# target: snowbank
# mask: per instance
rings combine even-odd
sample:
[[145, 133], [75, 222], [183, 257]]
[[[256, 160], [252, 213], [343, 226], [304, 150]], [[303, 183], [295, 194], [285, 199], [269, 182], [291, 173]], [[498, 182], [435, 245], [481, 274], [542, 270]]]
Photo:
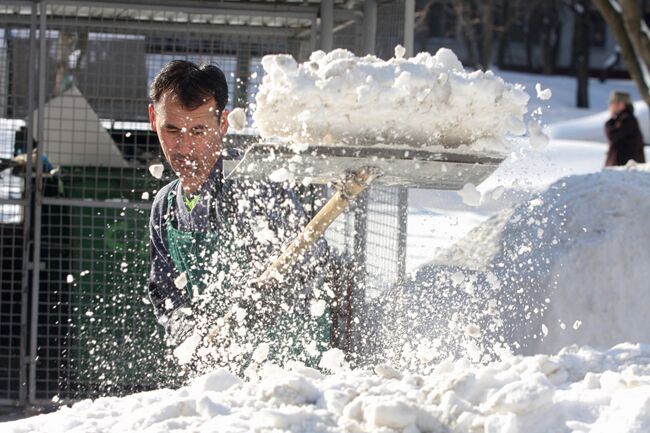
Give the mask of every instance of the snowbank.
[[[609, 112], [606, 110], [599, 113], [577, 119], [573, 119], [557, 123], [550, 125], [548, 129], [549, 137], [555, 139], [576, 140], [593, 141], [607, 143], [607, 139], [604, 132], [604, 127], [605, 123], [610, 117]], [[634, 113], [637, 120], [645, 142], [650, 142], [650, 118], [647, 104], [643, 101], [639, 101], [634, 104]]]
[[[647, 320], [647, 307], [650, 303], [650, 267], [650, 231], [647, 226], [650, 216], [650, 167], [645, 165], [605, 170], [592, 174], [566, 177], [556, 182], [545, 191], [487, 220], [429, 265], [421, 269], [404, 295], [405, 308], [401, 313], [408, 326], [410, 347], [416, 352], [425, 342], [440, 351], [437, 357], [458, 354], [485, 360], [492, 351], [495, 342], [500, 342], [523, 354], [553, 353], [562, 347], [574, 343], [606, 348], [623, 341], [650, 341], [650, 326]], [[480, 336], [467, 335], [471, 325], [480, 328]], [[403, 340], [392, 351], [402, 350]], [[438, 338], [427, 342], [425, 336], [433, 336]]]
[[286, 370], [268, 366], [257, 382], [243, 382], [223, 369], [195, 379], [191, 385], [177, 390], [161, 390], [131, 395], [123, 398], [101, 398], [94, 401], [83, 401], [54, 413], [0, 425], [3, 432], [19, 433], [96, 432], [249, 432], [253, 431], [298, 432], [505, 432], [509, 433], [596, 432], [640, 433], [650, 431], [650, 345], [621, 344], [603, 353], [589, 348], [569, 347], [555, 356], [514, 357], [506, 355], [503, 361], [484, 366], [472, 365], [465, 361], [440, 363], [430, 375], [403, 374], [383, 364], [371, 370], [342, 371], [329, 376], [299, 365]]
[[[523, 135], [526, 131], [522, 116], [526, 113], [529, 95], [518, 86], [509, 84], [491, 72], [465, 72], [454, 52], [443, 48], [433, 56], [428, 53], [421, 53], [410, 59], [403, 58], [397, 47], [395, 58], [385, 61], [374, 56], [358, 57], [343, 48], [327, 53], [315, 51], [307, 62], [298, 65], [291, 55], [269, 55], [262, 59], [265, 75], [256, 97], [256, 109], [253, 115], [254, 122], [263, 137], [280, 137], [299, 142], [328, 144], [342, 142], [361, 144], [396, 141], [400, 144], [422, 145], [437, 144], [452, 146], [471, 143], [475, 140], [513, 135]], [[494, 140], [485, 140], [492, 144]]]

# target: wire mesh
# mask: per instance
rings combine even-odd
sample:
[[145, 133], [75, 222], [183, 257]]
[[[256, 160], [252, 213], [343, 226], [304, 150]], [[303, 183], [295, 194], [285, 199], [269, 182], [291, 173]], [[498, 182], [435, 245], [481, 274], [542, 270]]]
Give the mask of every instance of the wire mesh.
[[401, 257], [399, 244], [400, 240], [399, 201], [399, 187], [376, 187], [369, 190], [366, 229], [366, 243], [364, 247], [366, 251], [367, 296], [372, 297], [378, 296], [383, 292], [398, 283], [400, 277], [399, 273]]
[[[15, 143], [15, 132], [26, 125], [25, 119], [10, 118], [9, 114], [18, 106], [29, 104], [29, 93], [26, 88], [22, 92], [10, 93], [8, 89], [9, 80], [17, 78], [9, 66], [12, 52], [10, 33], [17, 30], [29, 32], [29, 21], [26, 25], [10, 27], [6, 25], [0, 25], [0, 404], [18, 404], [24, 402], [25, 390], [24, 386], [25, 374], [24, 352], [25, 348], [24, 322], [27, 312], [26, 299], [24, 295], [26, 263], [25, 246], [25, 214], [24, 175], [26, 158], [19, 159], [14, 151], [15, 144], [26, 149], [27, 141], [23, 139]], [[0, 5], [0, 13], [9, 12], [9, 6]], [[26, 71], [21, 77], [26, 82], [29, 75]], [[25, 68], [29, 66], [29, 61], [25, 61]]]
[[[121, 393], [173, 383], [168, 354], [162, 346], [162, 328], [153, 321], [152, 310], [145, 296], [149, 268], [148, 245], [148, 222], [150, 203], [155, 193], [170, 176], [158, 181], [149, 175], [146, 164], [160, 157], [159, 143], [147, 124], [148, 87], [161, 67], [172, 59], [185, 59], [199, 63], [217, 64], [225, 73], [230, 90], [229, 107], [248, 100], [248, 73], [265, 53], [291, 52], [297, 44], [284, 37], [259, 36], [195, 32], [194, 25], [181, 27], [142, 26], [146, 11], [114, 13], [103, 8], [67, 7], [63, 12], [57, 4], [49, 4], [48, 9], [46, 83], [43, 146], [48, 165], [44, 172], [44, 203], [40, 222], [41, 262], [38, 304], [37, 357], [34, 397], [36, 401], [47, 401], [57, 394], [61, 399]], [[23, 32], [14, 35], [18, 42], [13, 49], [14, 64], [25, 63], [24, 49], [28, 35]], [[161, 16], [168, 20], [189, 20], [180, 12]], [[11, 94], [19, 94], [25, 86], [17, 82], [10, 82]], [[161, 14], [153, 10], [147, 23], [153, 23]], [[28, 112], [22, 107], [12, 115], [24, 117]], [[15, 135], [25, 134], [24, 128]]]
[[377, 27], [375, 51], [377, 56], [383, 59], [388, 59], [394, 56], [394, 47], [399, 44], [404, 44], [404, 20], [405, 0], [397, 0], [389, 2], [383, 2], [378, 5], [377, 18]]

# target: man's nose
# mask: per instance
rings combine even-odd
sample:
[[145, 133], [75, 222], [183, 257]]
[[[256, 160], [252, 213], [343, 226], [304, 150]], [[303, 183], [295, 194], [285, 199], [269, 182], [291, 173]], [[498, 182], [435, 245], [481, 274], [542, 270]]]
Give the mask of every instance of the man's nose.
[[191, 153], [193, 146], [193, 138], [190, 133], [184, 132], [178, 133], [177, 142], [177, 151], [185, 155], [189, 155]]

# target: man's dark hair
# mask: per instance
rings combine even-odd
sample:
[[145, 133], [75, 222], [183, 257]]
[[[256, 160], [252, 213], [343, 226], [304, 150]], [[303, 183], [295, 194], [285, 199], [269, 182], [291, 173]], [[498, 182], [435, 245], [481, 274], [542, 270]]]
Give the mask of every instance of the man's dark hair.
[[198, 66], [192, 62], [184, 60], [173, 60], [165, 65], [155, 78], [150, 89], [150, 97], [155, 105], [167, 91], [177, 98], [183, 107], [192, 110], [205, 103], [208, 98], [215, 98], [219, 115], [223, 112], [228, 100], [228, 88], [224, 73], [221, 69], [214, 65], [204, 64]]

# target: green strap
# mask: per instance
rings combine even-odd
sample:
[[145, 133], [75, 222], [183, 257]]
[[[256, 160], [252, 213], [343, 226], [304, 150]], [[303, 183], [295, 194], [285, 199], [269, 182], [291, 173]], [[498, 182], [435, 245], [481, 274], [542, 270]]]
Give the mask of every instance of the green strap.
[[184, 195], [183, 194], [183, 199], [185, 204], [189, 210], [191, 212], [198, 202], [200, 198], [200, 194], [198, 194], [193, 197], [189, 198]]

